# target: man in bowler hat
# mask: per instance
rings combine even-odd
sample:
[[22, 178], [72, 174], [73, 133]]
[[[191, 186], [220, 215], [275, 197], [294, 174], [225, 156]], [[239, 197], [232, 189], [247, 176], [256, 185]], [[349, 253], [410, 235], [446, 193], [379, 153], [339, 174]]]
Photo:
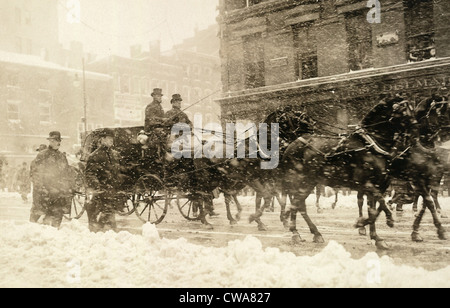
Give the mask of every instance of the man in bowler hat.
[[40, 216], [44, 214], [44, 224], [50, 225], [58, 228], [62, 221], [63, 215], [68, 213], [70, 209], [71, 192], [70, 181], [68, 177], [69, 165], [65, 153], [59, 151], [62, 140], [60, 131], [51, 131], [48, 138], [49, 142], [48, 148], [41, 151], [32, 163], [31, 173], [33, 182], [33, 197], [34, 201], [29, 220], [36, 223]]
[[90, 154], [86, 161], [85, 178], [88, 190], [88, 193], [92, 193], [93, 197], [91, 201], [86, 204], [86, 208], [88, 216], [89, 227], [92, 232], [101, 231], [107, 229], [116, 230], [117, 227], [115, 217], [115, 212], [125, 204], [124, 195], [119, 193], [121, 188], [123, 175], [120, 172], [122, 168], [120, 164], [120, 154], [114, 150], [114, 131], [109, 128], [105, 128], [100, 132], [98, 148]]

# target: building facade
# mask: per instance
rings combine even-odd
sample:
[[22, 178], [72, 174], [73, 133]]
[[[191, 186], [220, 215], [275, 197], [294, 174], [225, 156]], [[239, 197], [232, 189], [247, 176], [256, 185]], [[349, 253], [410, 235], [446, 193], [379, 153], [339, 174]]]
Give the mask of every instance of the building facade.
[[219, 22], [220, 26], [223, 96], [219, 101], [224, 119], [243, 119], [259, 121], [280, 105], [300, 105], [311, 114], [342, 127], [352, 124], [358, 124], [364, 114], [383, 97], [403, 91], [414, 103], [438, 91], [448, 94], [450, 71], [450, 38], [447, 33], [450, 29], [450, 1], [439, 1], [407, 0], [403, 1], [331, 0], [312, 1], [308, 0], [259, 0], [221, 0]]
[[39, 56], [45, 60], [55, 62], [60, 58], [58, 13], [58, 0], [35, 1], [21, 0], [2, 0], [0, 3], [0, 18], [1, 22], [0, 33], [0, 50], [15, 53]]
[[36, 156], [35, 148], [42, 143], [47, 144], [48, 132], [55, 130], [61, 131], [63, 137], [62, 150], [73, 155], [77, 150], [81, 141], [81, 135], [85, 130], [85, 106], [87, 115], [86, 124], [86, 130], [107, 126], [112, 126], [113, 111], [112, 106], [112, 78], [107, 75], [89, 72], [85, 72], [85, 87], [83, 87], [83, 71], [66, 68], [43, 60], [39, 57], [0, 51], [0, 115], [0, 153], [14, 160], [30, 160]]
[[170, 100], [173, 94], [180, 93], [183, 99], [182, 108], [192, 121], [195, 114], [202, 114], [203, 123], [213, 122], [220, 123], [220, 107], [214, 100], [220, 96], [221, 87], [220, 59], [218, 55], [220, 42], [217, 36], [218, 27], [216, 25], [199, 32], [193, 37], [176, 46], [172, 50], [161, 53], [158, 42], [151, 42], [148, 51], [142, 51], [140, 46], [130, 46], [130, 57], [111, 56], [94, 61], [87, 66], [88, 70], [110, 75], [113, 79], [114, 89], [114, 118], [116, 126], [138, 126], [144, 124], [144, 113], [146, 105], [152, 101], [151, 93], [154, 88], [161, 88], [164, 94], [162, 106], [166, 112], [171, 109]]

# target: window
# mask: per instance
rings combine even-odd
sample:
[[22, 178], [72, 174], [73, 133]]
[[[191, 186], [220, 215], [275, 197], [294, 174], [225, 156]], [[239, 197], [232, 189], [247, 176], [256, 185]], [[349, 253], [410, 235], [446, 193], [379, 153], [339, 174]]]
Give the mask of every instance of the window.
[[31, 55], [32, 53], [32, 43], [31, 39], [26, 39], [25, 41], [26, 47], [25, 45], [26, 50], [25, 50], [27, 54]]
[[142, 78], [141, 83], [141, 93], [142, 95], [146, 95], [146, 96], [150, 94], [149, 91], [149, 80], [146, 78]]
[[19, 107], [20, 101], [7, 100], [7, 119], [12, 122], [20, 122], [19, 113]]
[[254, 34], [244, 37], [244, 48], [245, 88], [252, 88], [263, 87], [265, 84], [265, 79], [264, 72], [265, 68], [264, 61], [264, 48], [261, 33]]
[[17, 24], [21, 24], [21, 17], [22, 19], [21, 9], [17, 8], [15, 8], [15, 23]]
[[130, 77], [126, 75], [123, 75], [120, 79], [120, 88], [122, 93], [130, 93]]
[[24, 11], [24, 19], [25, 25], [29, 25], [27, 26], [31, 25], [31, 16], [29, 11]]
[[135, 76], [132, 79], [132, 90], [131, 88], [132, 94], [139, 94], [140, 92], [140, 81], [139, 77]]
[[296, 52], [295, 71], [297, 79], [306, 79], [313, 78], [318, 76], [317, 53], [317, 44], [316, 37], [313, 31], [312, 22], [307, 24], [303, 24], [297, 25], [293, 27], [294, 37], [294, 44]]
[[119, 74], [117, 73], [112, 73], [114, 89], [114, 91], [120, 92], [120, 81]]
[[40, 103], [39, 106], [39, 117], [41, 124], [42, 122], [46, 123], [50, 123], [51, 119], [51, 111], [50, 104], [46, 103]]
[[435, 36], [433, 18], [433, 1], [413, 0], [407, 0], [403, 2], [405, 10], [405, 20], [407, 44], [407, 59], [410, 61], [419, 61], [435, 57]]
[[360, 10], [354, 12], [348, 13], [346, 17], [346, 28], [348, 40], [349, 69], [354, 71], [369, 68], [372, 66], [372, 35], [371, 24], [367, 22], [365, 10]]
[[22, 53], [22, 38], [20, 37], [16, 37], [15, 40], [15, 48], [17, 53]]

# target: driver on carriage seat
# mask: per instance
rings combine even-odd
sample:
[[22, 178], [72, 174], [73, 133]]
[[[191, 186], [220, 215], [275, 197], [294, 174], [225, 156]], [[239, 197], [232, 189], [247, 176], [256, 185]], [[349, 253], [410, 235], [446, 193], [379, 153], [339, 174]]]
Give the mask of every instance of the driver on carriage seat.
[[155, 159], [160, 159], [162, 155], [165, 148], [165, 141], [167, 134], [167, 128], [166, 119], [162, 105], [161, 107], [163, 93], [161, 88], [155, 88], [152, 93], [153, 101], [146, 106], [145, 110], [145, 114], [144, 133], [148, 136], [148, 140], [146, 140], [146, 146], [155, 147], [156, 151], [153, 149], [148, 152], [155, 153]]

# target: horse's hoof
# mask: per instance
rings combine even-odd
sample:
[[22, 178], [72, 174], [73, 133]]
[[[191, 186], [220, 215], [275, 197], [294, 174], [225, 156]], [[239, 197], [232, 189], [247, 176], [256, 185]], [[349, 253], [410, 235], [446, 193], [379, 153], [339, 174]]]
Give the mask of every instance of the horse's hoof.
[[438, 230], [438, 238], [441, 240], [445, 240], [447, 239], [445, 229], [442, 227], [441, 226]]
[[387, 218], [386, 223], [388, 227], [393, 228], [394, 226], [395, 221], [392, 217], [388, 217], [390, 218]]
[[255, 221], [256, 219], [256, 215], [255, 214], [251, 214], [248, 219], [249, 221], [249, 223], [251, 223]]
[[412, 241], [417, 242], [423, 242], [423, 238], [421, 237], [417, 231], [413, 231], [413, 233], [411, 235]]
[[388, 244], [383, 240], [377, 240], [375, 244], [377, 248], [377, 249], [382, 250], [388, 250], [389, 248]]
[[366, 236], [367, 235], [365, 227], [360, 227], [359, 230], [359, 235], [364, 236]]
[[322, 208], [318, 208], [317, 211], [317, 213], [322, 214], [323, 213], [323, 209]]
[[292, 240], [294, 244], [300, 244], [306, 241], [300, 237], [302, 236], [298, 235], [300, 234], [296, 234], [292, 236]]
[[320, 235], [314, 235], [313, 242], [316, 243], [323, 243], [325, 242], [322, 236]]
[[289, 223], [286, 219], [284, 222], [283, 220], [283, 226], [285, 229], [289, 229]]
[[331, 205], [332, 209], [335, 209], [336, 205], [336, 203], [332, 203], [332, 207]]
[[213, 230], [214, 228], [212, 224], [206, 223], [208, 224], [204, 224], [204, 228], [207, 230]]
[[233, 219], [234, 220], [230, 220], [230, 225], [237, 225], [237, 221]]
[[235, 219], [236, 221], [240, 221], [241, 217], [241, 215], [240, 214], [236, 214]]
[[364, 221], [366, 220], [362, 217], [360, 217], [359, 219], [358, 217], [356, 224], [355, 222], [354, 228], [361, 228], [365, 227]]
[[268, 231], [268, 228], [263, 224], [259, 224], [258, 227], [258, 231]]

